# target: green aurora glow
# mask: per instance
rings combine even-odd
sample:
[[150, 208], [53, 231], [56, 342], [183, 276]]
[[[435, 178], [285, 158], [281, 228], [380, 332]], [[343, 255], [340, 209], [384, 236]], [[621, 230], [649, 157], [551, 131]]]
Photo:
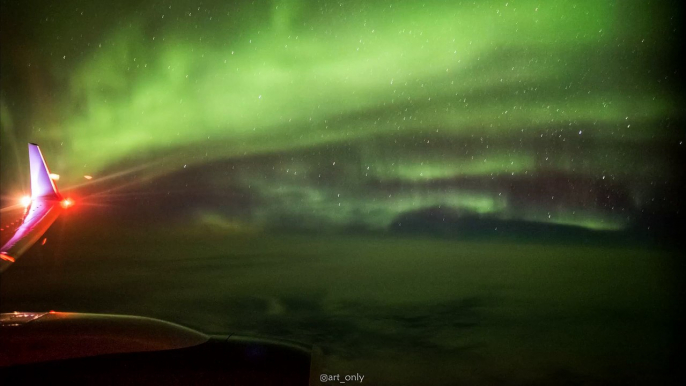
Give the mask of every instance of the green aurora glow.
[[[256, 207], [248, 221], [269, 223], [274, 215], [312, 216], [314, 223], [347, 224], [359, 222], [381, 229], [403, 212], [442, 205], [501, 218], [572, 224], [594, 229], [618, 229], [631, 223], [631, 215], [660, 193], [653, 182], [674, 183], [675, 165], [660, 147], [683, 140], [667, 123], [683, 118], [669, 84], [669, 34], [673, 32], [662, 9], [637, 1], [557, 1], [551, 4], [538, 1], [422, 2], [312, 2], [283, 0], [256, 4], [218, 4], [176, 1], [140, 7], [80, 4], [57, 11], [36, 12], [28, 59], [11, 65], [14, 71], [33, 82], [30, 96], [13, 91], [10, 80], [2, 80], [2, 135], [14, 144], [32, 140], [49, 149], [68, 185], [84, 174], [97, 175], [127, 165], [163, 158], [164, 163], [150, 173], [161, 175], [218, 160], [244, 160], [283, 154], [278, 163], [261, 163], [238, 172], [231, 183], [252, 190], [272, 204]], [[517, 206], [499, 186], [434, 190], [420, 187], [451, 179], [537, 178], [550, 172], [621, 184], [634, 207], [609, 208], [595, 202], [558, 206], [548, 203]], [[368, 191], [368, 184], [396, 181], [408, 188], [395, 192]], [[3, 154], [3, 164], [15, 162], [11, 156]], [[635, 157], [636, 149], [645, 149], [644, 158]]]

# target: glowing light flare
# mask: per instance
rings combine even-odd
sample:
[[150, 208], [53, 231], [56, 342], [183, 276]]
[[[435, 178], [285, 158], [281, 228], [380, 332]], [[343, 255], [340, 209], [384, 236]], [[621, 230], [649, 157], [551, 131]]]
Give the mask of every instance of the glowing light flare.
[[49, 175], [52, 180], [56, 181], [60, 179], [60, 175], [59, 174], [51, 173]]
[[74, 205], [74, 201], [70, 198], [65, 198], [67, 199], [63, 199], [60, 203], [61, 207], [66, 209]]
[[25, 208], [26, 208], [31, 205], [32, 199], [29, 195], [25, 195], [20, 198], [20, 204]]
[[93, 177], [89, 175], [84, 175], [84, 178], [88, 180], [91, 180]]
[[14, 258], [10, 256], [3, 252], [0, 252], [0, 259], [11, 262], [14, 262], [15, 260]]

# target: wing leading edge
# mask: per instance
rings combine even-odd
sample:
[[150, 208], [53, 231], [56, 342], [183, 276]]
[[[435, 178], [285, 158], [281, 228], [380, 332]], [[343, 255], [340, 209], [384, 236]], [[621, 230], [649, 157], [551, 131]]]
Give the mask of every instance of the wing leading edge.
[[4, 272], [14, 261], [34, 244], [47, 230], [63, 210], [62, 197], [50, 175], [48, 168], [38, 145], [29, 143], [29, 154], [31, 181], [31, 203], [21, 225], [16, 230], [11, 239], [0, 248], [0, 273]]

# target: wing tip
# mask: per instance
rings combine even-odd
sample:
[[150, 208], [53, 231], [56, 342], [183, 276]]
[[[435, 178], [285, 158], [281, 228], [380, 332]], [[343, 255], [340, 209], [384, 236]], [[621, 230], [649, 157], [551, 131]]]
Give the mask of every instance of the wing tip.
[[33, 198], [44, 197], [52, 199], [60, 199], [61, 196], [53, 180], [51, 179], [49, 169], [43, 157], [42, 152], [37, 144], [33, 143], [29, 143], [29, 156], [31, 180], [31, 190]]

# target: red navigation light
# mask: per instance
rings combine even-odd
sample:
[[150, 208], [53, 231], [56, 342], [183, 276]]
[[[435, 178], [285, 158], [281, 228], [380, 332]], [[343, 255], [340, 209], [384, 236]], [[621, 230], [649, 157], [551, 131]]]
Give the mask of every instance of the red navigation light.
[[68, 208], [74, 205], [74, 201], [70, 198], [65, 198], [67, 199], [63, 199], [60, 203], [63, 209], [64, 208]]
[[11, 262], [13, 263], [15, 260], [14, 258], [10, 256], [3, 252], [0, 252], [0, 259]]

